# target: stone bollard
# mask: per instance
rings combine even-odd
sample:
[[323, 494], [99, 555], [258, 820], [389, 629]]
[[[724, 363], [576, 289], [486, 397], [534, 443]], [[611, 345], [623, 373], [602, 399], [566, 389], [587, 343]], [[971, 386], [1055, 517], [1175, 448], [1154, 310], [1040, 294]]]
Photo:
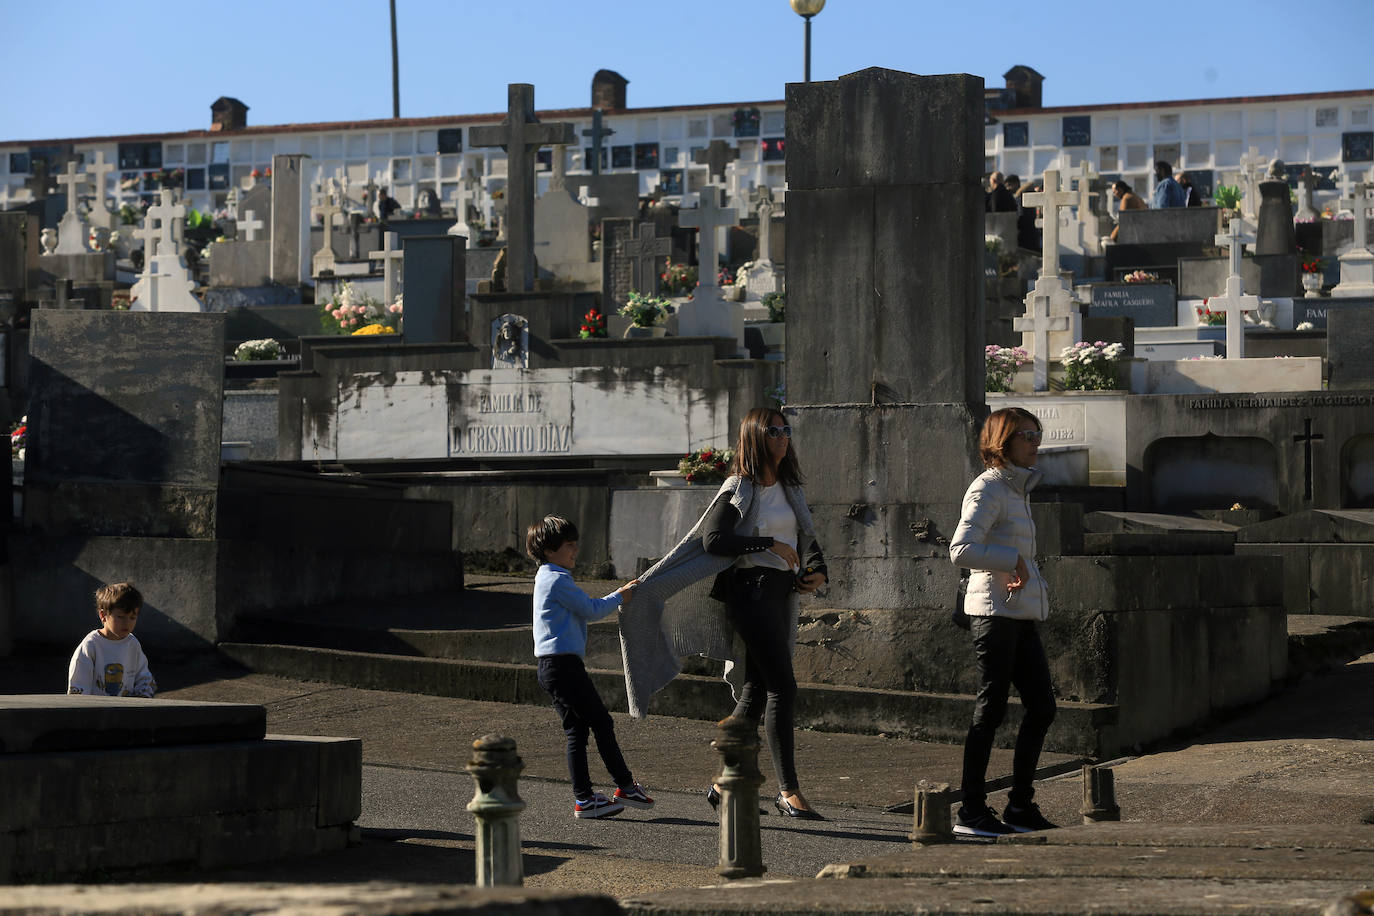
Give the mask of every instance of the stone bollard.
[[914, 824], [911, 838], [913, 845], [920, 846], [954, 842], [948, 783], [931, 783], [923, 779], [915, 787]]
[[718, 736], [711, 744], [722, 756], [723, 769], [716, 781], [720, 789], [720, 828], [718, 874], [728, 878], [759, 877], [766, 870], [762, 862], [758, 793], [764, 780], [757, 763], [759, 744], [756, 722], [731, 716], [718, 723]]
[[1084, 824], [1120, 821], [1120, 809], [1116, 802], [1114, 787], [1114, 772], [1109, 768], [1085, 764], [1082, 771], [1083, 787], [1083, 802], [1080, 812]]
[[518, 794], [518, 777], [524, 766], [513, 739], [497, 735], [486, 735], [473, 742], [473, 754], [465, 768], [474, 778], [476, 789], [473, 799], [466, 807], [476, 820], [476, 886], [483, 887], [524, 884], [518, 815], [526, 806]]

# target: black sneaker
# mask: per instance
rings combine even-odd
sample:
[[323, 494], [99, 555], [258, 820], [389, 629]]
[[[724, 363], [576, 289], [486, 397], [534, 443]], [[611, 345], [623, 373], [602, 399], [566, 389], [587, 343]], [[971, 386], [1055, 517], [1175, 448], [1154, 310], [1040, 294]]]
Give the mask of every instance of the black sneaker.
[[1009, 803], [1004, 810], [1002, 816], [1005, 825], [1015, 832], [1022, 833], [1052, 829], [1059, 827], [1045, 818], [1036, 804], [1031, 803], [1025, 806], [1015, 806]]
[[955, 819], [952, 832], [957, 836], [992, 838], [1017, 832], [1016, 830], [999, 820], [990, 808], [984, 807], [979, 811], [969, 812], [961, 807]]

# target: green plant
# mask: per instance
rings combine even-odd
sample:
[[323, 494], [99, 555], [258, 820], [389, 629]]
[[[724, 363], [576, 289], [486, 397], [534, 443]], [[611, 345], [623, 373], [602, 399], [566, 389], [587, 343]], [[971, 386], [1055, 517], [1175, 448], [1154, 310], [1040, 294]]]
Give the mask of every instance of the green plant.
[[1241, 193], [1238, 186], [1218, 185], [1213, 192], [1213, 200], [1216, 206], [1221, 208], [1234, 209], [1238, 206], [1241, 198]]
[[1006, 348], [994, 344], [985, 346], [985, 390], [991, 392], [1010, 392], [1012, 379], [1019, 368], [1031, 362], [1031, 355], [1023, 347]]
[[770, 322], [779, 323], [785, 322], [786, 306], [786, 292], [771, 292], [762, 297], [762, 304], [768, 311]]
[[1116, 379], [1116, 368], [1125, 351], [1123, 344], [1098, 341], [1091, 343], [1081, 341], [1061, 350], [1060, 357], [1065, 369], [1064, 388], [1071, 390], [1109, 390], [1117, 388]]
[[689, 453], [679, 461], [678, 470], [689, 484], [703, 484], [723, 481], [727, 478], [734, 455], [733, 450], [719, 450], [708, 448]]
[[272, 339], [257, 339], [243, 342], [236, 347], [233, 357], [236, 361], [249, 361], [278, 360], [282, 358], [283, 349], [279, 341]]
[[628, 295], [626, 304], [619, 309], [619, 314], [630, 318], [633, 325], [637, 327], [651, 327], [674, 312], [674, 306], [665, 298], [645, 295], [632, 290]]

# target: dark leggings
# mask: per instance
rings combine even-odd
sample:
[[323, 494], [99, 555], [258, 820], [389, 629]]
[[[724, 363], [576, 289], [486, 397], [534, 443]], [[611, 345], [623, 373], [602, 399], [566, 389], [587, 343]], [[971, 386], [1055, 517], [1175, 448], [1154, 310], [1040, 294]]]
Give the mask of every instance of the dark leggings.
[[794, 710], [797, 688], [792, 666], [789, 600], [796, 582], [792, 572], [756, 567], [733, 571], [729, 605], [729, 614], [732, 625], [745, 644], [744, 684], [732, 716], [746, 717], [757, 723], [761, 712], [780, 790], [787, 795], [798, 791], [794, 754]]
[[1015, 686], [1025, 710], [1015, 747], [1013, 763], [1013, 787], [1009, 794], [1009, 802], [1018, 807], [1029, 805], [1034, 795], [1034, 778], [1044, 737], [1055, 716], [1056, 708], [1048, 666], [1036, 621], [993, 616], [971, 616], [971, 628], [980, 678], [980, 685], [972, 724], [967, 735], [964, 751], [962, 781], [963, 809], [973, 813], [986, 805], [985, 777], [995, 733], [1005, 714], [1010, 687]]
[[595, 734], [598, 751], [609, 773], [619, 787], [627, 787], [633, 784], [633, 777], [624, 760], [614, 733], [613, 721], [586, 671], [582, 657], [570, 653], [538, 658], [538, 683], [551, 697], [567, 737], [566, 756], [574, 794], [577, 799], [591, 798], [593, 791], [588, 769], [587, 746], [589, 734]]

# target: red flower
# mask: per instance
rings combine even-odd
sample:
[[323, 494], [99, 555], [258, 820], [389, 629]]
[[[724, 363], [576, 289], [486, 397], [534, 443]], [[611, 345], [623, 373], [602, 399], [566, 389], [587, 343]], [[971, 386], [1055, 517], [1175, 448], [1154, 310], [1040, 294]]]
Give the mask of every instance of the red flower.
[[715, 466], [716, 470], [723, 471], [727, 468], [725, 462], [721, 461], [716, 461]]
[[701, 453], [701, 459], [705, 461], [709, 461], [713, 456], [714, 452], [708, 449]]

